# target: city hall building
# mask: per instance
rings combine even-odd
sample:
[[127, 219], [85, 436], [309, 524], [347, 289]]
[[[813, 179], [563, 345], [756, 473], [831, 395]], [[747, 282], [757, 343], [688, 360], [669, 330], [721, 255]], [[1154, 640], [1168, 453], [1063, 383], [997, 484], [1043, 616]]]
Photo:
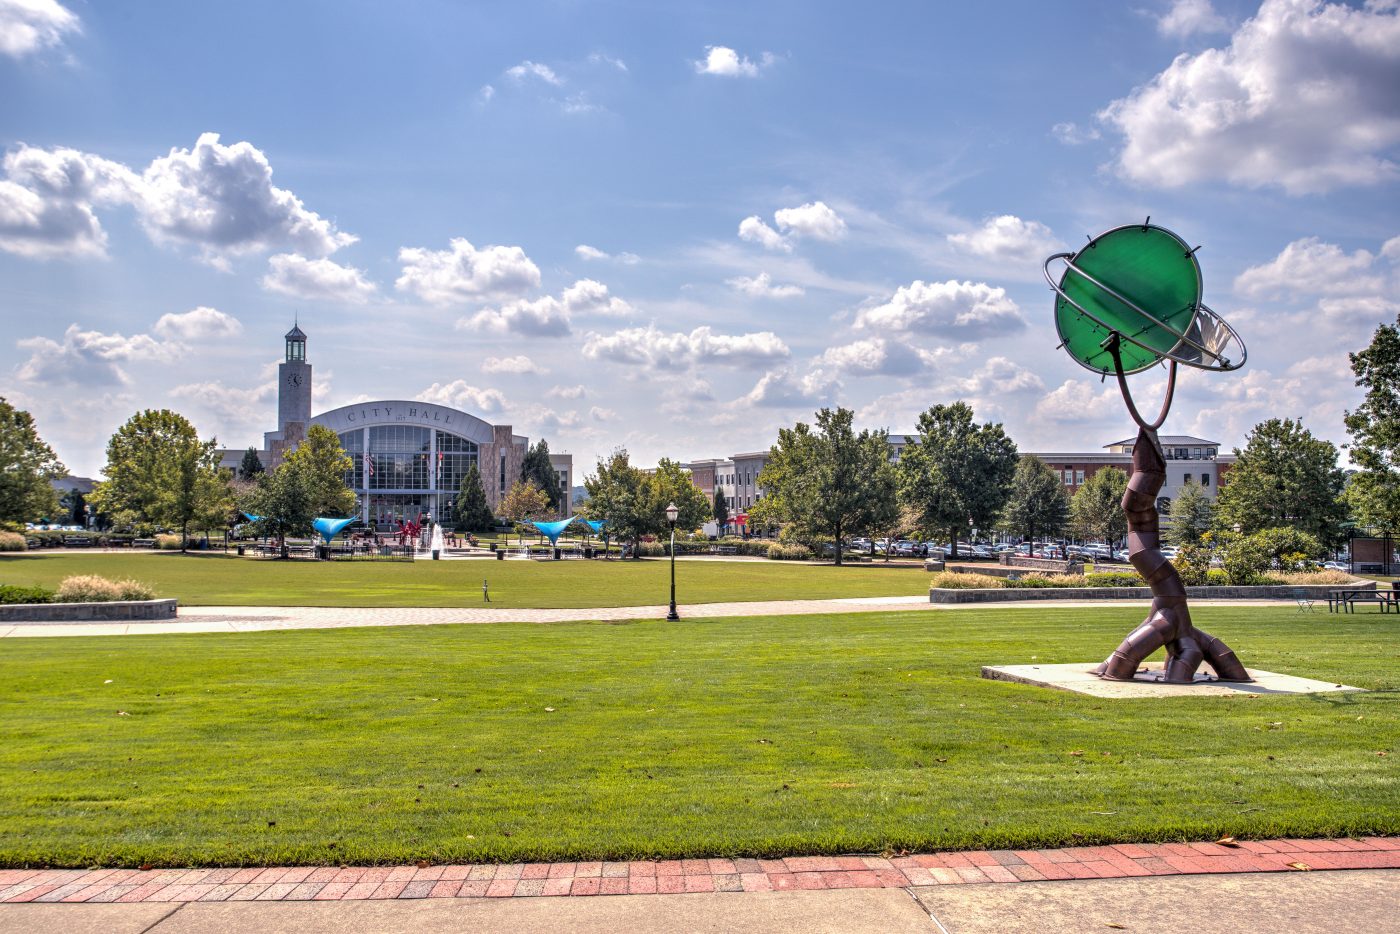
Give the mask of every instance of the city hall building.
[[[488, 504], [496, 512], [509, 489], [519, 480], [529, 438], [515, 434], [511, 425], [493, 425], [476, 416], [444, 405], [408, 400], [387, 400], [357, 403], [312, 415], [312, 367], [306, 355], [307, 335], [297, 325], [285, 335], [285, 360], [278, 367], [278, 430], [265, 433], [260, 458], [267, 469], [273, 469], [305, 439], [309, 425], [322, 425], [335, 431], [354, 465], [346, 476], [347, 485], [355, 492], [361, 521], [384, 532], [396, 529], [399, 523], [425, 516], [450, 527], [453, 521], [453, 502], [470, 465], [477, 465]], [[573, 481], [571, 454], [549, 455], [564, 494], [564, 510]], [[236, 470], [247, 449], [224, 449], [222, 465]]]

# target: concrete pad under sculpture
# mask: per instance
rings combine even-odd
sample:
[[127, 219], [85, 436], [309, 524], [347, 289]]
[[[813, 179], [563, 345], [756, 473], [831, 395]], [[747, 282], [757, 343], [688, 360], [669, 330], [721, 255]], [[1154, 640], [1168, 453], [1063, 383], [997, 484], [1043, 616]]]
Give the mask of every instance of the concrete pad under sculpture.
[[1104, 680], [1095, 675], [1096, 661], [1064, 664], [985, 666], [981, 670], [983, 678], [1075, 692], [1099, 698], [1156, 698], [1267, 695], [1289, 695], [1336, 692], [1357, 692], [1363, 689], [1338, 683], [1252, 669], [1247, 670], [1253, 682], [1228, 682], [1198, 674], [1194, 683], [1173, 683], [1162, 681], [1163, 667], [1161, 662], [1149, 663], [1141, 667], [1133, 681]]

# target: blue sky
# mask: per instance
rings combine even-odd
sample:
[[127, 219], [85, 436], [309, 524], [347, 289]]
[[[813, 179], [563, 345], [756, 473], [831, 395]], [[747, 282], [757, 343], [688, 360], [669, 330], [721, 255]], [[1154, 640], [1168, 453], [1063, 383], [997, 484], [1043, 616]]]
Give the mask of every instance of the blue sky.
[[1005, 425], [1024, 450], [1091, 449], [1131, 433], [1117, 394], [1055, 350], [1051, 296], [1039, 273], [1045, 254], [1149, 214], [1202, 248], [1206, 301], [1243, 332], [1251, 362], [1237, 374], [1186, 373], [1167, 429], [1236, 444], [1262, 418], [1300, 415], [1315, 433], [1342, 442], [1341, 413], [1357, 399], [1344, 356], [1400, 311], [1400, 19], [1396, 3], [1150, 1], [1141, 4], [717, 3], [109, 3], [66, 0], [0, 0], [0, 394], [28, 410], [74, 472], [97, 472], [109, 432], [140, 407], [175, 407], [228, 447], [256, 443], [275, 424], [275, 364], [294, 314], [309, 335], [319, 410], [358, 400], [412, 396], [457, 406], [573, 454], [581, 469], [621, 445], [640, 463], [717, 456], [767, 447], [776, 431], [827, 403], [853, 407], [864, 425], [908, 432], [925, 407], [959, 398]]

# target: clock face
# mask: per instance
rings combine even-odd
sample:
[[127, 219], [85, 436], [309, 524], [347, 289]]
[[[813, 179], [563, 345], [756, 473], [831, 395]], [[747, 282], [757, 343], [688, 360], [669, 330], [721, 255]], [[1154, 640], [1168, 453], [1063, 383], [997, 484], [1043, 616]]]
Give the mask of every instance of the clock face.
[[290, 386], [299, 387], [302, 382], [302, 376], [299, 374], [292, 374], [288, 376], [287, 381]]

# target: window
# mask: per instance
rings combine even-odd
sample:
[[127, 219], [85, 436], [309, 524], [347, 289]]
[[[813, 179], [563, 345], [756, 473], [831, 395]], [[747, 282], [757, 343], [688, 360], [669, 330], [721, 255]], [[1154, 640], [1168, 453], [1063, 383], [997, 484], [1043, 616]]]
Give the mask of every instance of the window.
[[1210, 475], [1207, 473], [1201, 473], [1201, 485], [1204, 487], [1210, 487]]
[[1183, 479], [1183, 484], [1190, 484], [1192, 481], [1192, 473], [1185, 473]]
[[428, 460], [431, 442], [430, 429], [408, 425], [390, 425], [369, 427], [369, 446], [373, 461], [374, 473], [368, 477], [368, 489], [385, 490], [425, 490], [429, 488], [430, 473]]
[[1213, 447], [1208, 449], [1207, 453], [1208, 457], [1213, 458], [1217, 457], [1217, 449]]
[[1075, 481], [1076, 485], [1082, 485], [1085, 481], [1085, 472], [1082, 470], [1078, 470], [1074, 472], [1076, 477]]
[[1198, 447], [1193, 449], [1193, 453], [1192, 455], [1194, 459], [1202, 459], [1202, 449]]
[[1062, 477], [1064, 485], [1072, 485], [1073, 471], [1070, 469], [1066, 469], [1062, 471]]
[[463, 480], [471, 465], [478, 463], [478, 448], [476, 444], [462, 437], [438, 430], [436, 434], [437, 460], [436, 489], [455, 492], [459, 489]]

